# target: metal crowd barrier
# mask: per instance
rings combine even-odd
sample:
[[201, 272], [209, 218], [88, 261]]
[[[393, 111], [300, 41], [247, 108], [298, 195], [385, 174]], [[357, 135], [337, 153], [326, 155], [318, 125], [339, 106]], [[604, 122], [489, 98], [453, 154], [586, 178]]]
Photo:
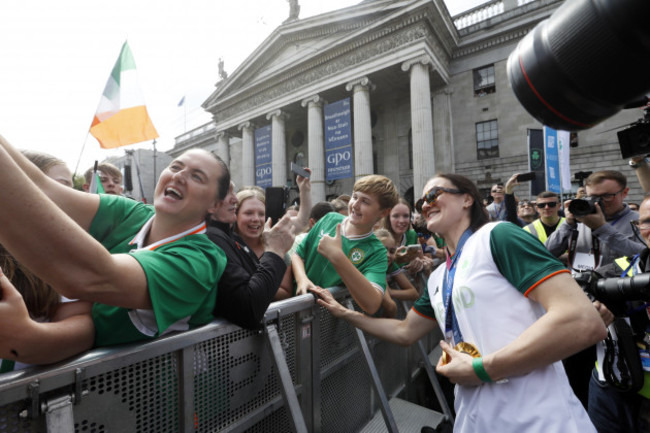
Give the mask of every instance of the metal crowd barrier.
[[[330, 315], [315, 303], [311, 294], [271, 304], [266, 314], [264, 329], [258, 332], [245, 330], [221, 319], [198, 329], [168, 336], [148, 343], [96, 349], [64, 363], [46, 367], [37, 367], [0, 375], [0, 433], [121, 432], [155, 433], [166, 432], [357, 432], [378, 412], [382, 413], [388, 431], [399, 431], [387, 400], [396, 395], [407, 395], [417, 371], [428, 363], [421, 361], [439, 341], [438, 336], [427, 337], [411, 348], [403, 348], [372, 338]], [[341, 302], [351, 304], [351, 299], [344, 289], [336, 288], [332, 290]], [[442, 400], [444, 414], [452, 416]], [[439, 402], [442, 394], [436, 389]]]

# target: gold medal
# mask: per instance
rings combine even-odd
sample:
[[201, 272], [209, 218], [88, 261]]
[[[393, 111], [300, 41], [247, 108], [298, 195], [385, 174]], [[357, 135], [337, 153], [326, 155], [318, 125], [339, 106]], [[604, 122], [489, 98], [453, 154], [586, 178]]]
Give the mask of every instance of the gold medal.
[[[480, 357], [481, 355], [476, 346], [471, 343], [461, 342], [456, 345], [454, 349], [458, 351], [469, 355], [474, 358]], [[443, 351], [442, 358], [442, 364], [445, 365], [450, 361], [449, 357], [446, 352]]]

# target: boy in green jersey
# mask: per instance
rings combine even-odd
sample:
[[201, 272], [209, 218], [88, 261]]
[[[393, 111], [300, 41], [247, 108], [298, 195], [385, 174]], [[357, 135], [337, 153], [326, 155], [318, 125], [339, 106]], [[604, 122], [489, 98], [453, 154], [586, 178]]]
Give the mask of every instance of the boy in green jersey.
[[373, 234], [373, 226], [382, 218], [386, 216], [397, 202], [399, 195], [392, 181], [385, 176], [377, 175], [370, 175], [359, 179], [354, 186], [352, 197], [348, 205], [348, 217], [337, 213], [329, 213], [318, 222], [299, 246], [292, 258], [292, 266], [297, 285], [297, 295], [303, 294], [313, 287], [331, 287], [343, 284], [360, 307], [368, 314], [376, 314], [381, 306], [386, 285], [387, 258], [384, 246]]

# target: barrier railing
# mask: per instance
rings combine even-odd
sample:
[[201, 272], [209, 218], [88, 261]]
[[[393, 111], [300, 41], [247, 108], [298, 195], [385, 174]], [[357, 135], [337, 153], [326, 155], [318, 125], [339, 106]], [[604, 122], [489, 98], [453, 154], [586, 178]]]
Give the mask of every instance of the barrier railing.
[[[364, 335], [343, 321], [334, 318], [315, 303], [310, 294], [272, 304], [266, 313], [264, 330], [258, 332], [245, 330], [221, 319], [203, 327], [143, 344], [93, 350], [68, 362], [47, 367], [38, 367], [0, 375], [0, 432], [143, 432], [202, 432], [225, 431], [276, 432], [295, 431], [326, 432], [359, 431], [378, 410], [383, 411], [388, 431], [398, 431], [386, 400], [399, 393], [408, 394], [414, 374], [422, 365], [420, 355], [429, 353], [436, 344], [439, 336], [425, 337], [422, 347], [402, 348]], [[352, 302], [346, 290], [337, 288], [333, 292], [344, 303]]]

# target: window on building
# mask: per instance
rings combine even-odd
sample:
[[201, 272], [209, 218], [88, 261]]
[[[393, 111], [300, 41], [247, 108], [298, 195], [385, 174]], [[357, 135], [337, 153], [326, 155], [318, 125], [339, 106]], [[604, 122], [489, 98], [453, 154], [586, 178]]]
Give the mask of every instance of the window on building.
[[489, 121], [476, 123], [477, 156], [478, 159], [483, 159], [497, 157], [499, 156], [498, 139], [498, 127], [497, 120], [491, 120]]
[[494, 65], [491, 65], [480, 68], [473, 70], [474, 84], [474, 96], [479, 97], [484, 96], [488, 94], [495, 93], [496, 90], [495, 85], [495, 78]]

